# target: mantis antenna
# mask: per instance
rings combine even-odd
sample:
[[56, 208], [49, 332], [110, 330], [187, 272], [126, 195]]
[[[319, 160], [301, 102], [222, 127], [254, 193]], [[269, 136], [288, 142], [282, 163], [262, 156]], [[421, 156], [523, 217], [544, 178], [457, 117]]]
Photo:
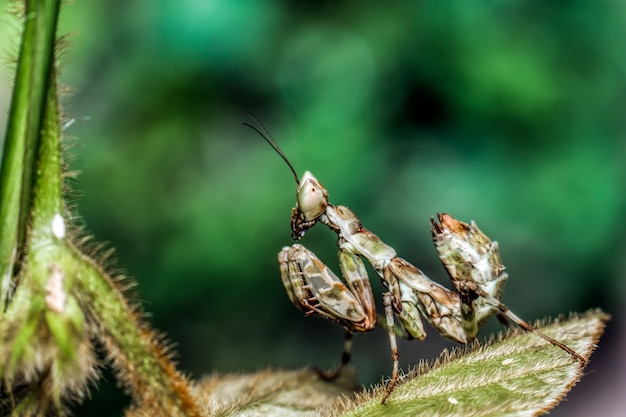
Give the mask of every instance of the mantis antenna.
[[282, 151], [278, 146], [267, 130], [259, 120], [253, 115], [249, 113], [249, 115], [253, 120], [260, 128], [258, 128], [250, 123], [244, 122], [242, 124], [254, 130], [255, 131], [268, 142], [287, 164], [294, 176], [296, 182], [299, 187], [300, 181], [298, 176], [295, 170], [292, 165]]

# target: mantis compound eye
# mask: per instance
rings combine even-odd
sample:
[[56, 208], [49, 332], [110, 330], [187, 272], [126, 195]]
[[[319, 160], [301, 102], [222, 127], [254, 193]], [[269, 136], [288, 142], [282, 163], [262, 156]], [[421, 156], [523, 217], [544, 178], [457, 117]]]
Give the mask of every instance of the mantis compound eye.
[[309, 171], [306, 171], [303, 177], [297, 192], [297, 199], [298, 209], [303, 215], [306, 220], [313, 220], [320, 216], [325, 211], [328, 204], [328, 198], [327, 191]]

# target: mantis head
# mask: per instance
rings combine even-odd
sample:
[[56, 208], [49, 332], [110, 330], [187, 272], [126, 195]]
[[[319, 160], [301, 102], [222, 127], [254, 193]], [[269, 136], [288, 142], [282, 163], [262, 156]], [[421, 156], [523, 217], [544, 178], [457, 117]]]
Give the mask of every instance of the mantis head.
[[308, 229], [316, 224], [324, 213], [329, 204], [327, 191], [315, 177], [307, 170], [303, 176], [302, 181], [297, 181], [297, 202], [292, 211], [291, 226], [293, 239], [298, 240], [302, 238]]
[[328, 205], [328, 198], [327, 191], [313, 175], [308, 170], [304, 174], [302, 180], [300, 180], [290, 162], [261, 123], [252, 115], [249, 116], [258, 124], [259, 128], [246, 122], [242, 123], [254, 130], [270, 144], [286, 163], [293, 174], [297, 187], [297, 202], [292, 211], [291, 229], [294, 240], [298, 240], [305, 234], [306, 230], [314, 225], [325, 211]]
[[314, 220], [324, 213], [328, 204], [328, 195], [326, 190], [314, 176], [308, 171], [306, 171], [297, 187], [297, 210], [303, 217], [305, 221], [312, 221]]

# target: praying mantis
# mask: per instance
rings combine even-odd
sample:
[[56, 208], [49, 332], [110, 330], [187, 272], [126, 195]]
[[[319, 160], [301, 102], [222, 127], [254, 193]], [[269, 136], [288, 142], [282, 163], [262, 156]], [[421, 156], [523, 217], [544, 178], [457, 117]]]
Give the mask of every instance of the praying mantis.
[[324, 224], [337, 235], [339, 263], [344, 282], [312, 252], [298, 243], [283, 248], [278, 255], [282, 281], [292, 303], [307, 315], [318, 315], [338, 324], [346, 330], [346, 342], [341, 364], [333, 373], [319, 375], [327, 379], [335, 378], [350, 360], [352, 333], [373, 331], [377, 323], [376, 305], [363, 259], [368, 262], [381, 279], [386, 291], [383, 295], [385, 319], [378, 324], [387, 329], [390, 343], [393, 366], [392, 374], [381, 402], [385, 403], [398, 381], [399, 367], [399, 355], [396, 338], [394, 315], [399, 319], [404, 337], [421, 341], [427, 336], [421, 318], [425, 319], [443, 337], [465, 345], [475, 340], [479, 327], [495, 314], [503, 322], [511, 321], [526, 331], [531, 332], [560, 348], [584, 364], [586, 359], [564, 344], [540, 332], [516, 315], [500, 301], [507, 275], [501, 262], [498, 243], [489, 239], [473, 222], [464, 223], [444, 213], [431, 220], [431, 233], [439, 258], [451, 278], [454, 289], [449, 289], [431, 280], [419, 269], [397, 255], [395, 250], [363, 226], [355, 214], [345, 206], [331, 204], [328, 199], [328, 192], [308, 170], [300, 179], [292, 165], [260, 122], [255, 119], [260, 128], [244, 123], [264, 138], [288, 165], [297, 183], [296, 205], [292, 210], [291, 221], [292, 239], [300, 240], [308, 229], [319, 223]]

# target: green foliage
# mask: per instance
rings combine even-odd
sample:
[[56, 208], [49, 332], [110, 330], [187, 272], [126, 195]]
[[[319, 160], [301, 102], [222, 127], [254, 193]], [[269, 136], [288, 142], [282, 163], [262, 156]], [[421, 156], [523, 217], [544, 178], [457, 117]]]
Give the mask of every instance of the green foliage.
[[[345, 374], [338, 382], [322, 382], [313, 371], [266, 370], [254, 374], [217, 376], [201, 381], [198, 385], [204, 403], [215, 416], [281, 416], [285, 417], [314, 416], [352, 417], [361, 416], [489, 416], [493, 417], [514, 416], [534, 416], [544, 414], [556, 405], [581, 377], [583, 366], [579, 361], [533, 335], [516, 333], [498, 337], [482, 345], [477, 344], [465, 350], [445, 351], [433, 364], [425, 362], [405, 376], [403, 380], [384, 405], [380, 403], [385, 387], [381, 385], [355, 396], [349, 394], [352, 374]], [[560, 338], [588, 358], [595, 347], [608, 316], [600, 311], [590, 311], [585, 314], [550, 323], [540, 329], [551, 336]]]
[[[433, 279], [448, 285], [430, 241], [428, 218], [440, 211], [475, 222], [502, 245], [502, 260], [510, 277], [502, 298], [520, 317], [530, 319], [597, 306], [623, 317], [625, 286], [620, 262], [625, 250], [621, 219], [626, 208], [623, 112], [626, 25], [621, 1], [572, 2], [484, 1], [471, 4], [433, 1], [316, 3], [249, 0], [242, 2], [152, 1], [138, 1], [113, 7], [83, 0], [68, 8], [67, 29], [81, 34], [69, 56], [65, 79], [78, 90], [67, 110], [78, 120], [67, 132], [82, 139], [72, 167], [81, 171], [79, 209], [89, 230], [118, 249], [118, 259], [138, 281], [142, 299], [149, 300], [154, 322], [177, 340], [184, 368], [192, 372], [254, 370], [273, 362], [293, 367], [308, 364], [331, 366], [336, 362], [342, 334], [330, 324], [301, 316], [289, 302], [281, 283], [275, 254], [290, 241], [288, 220], [296, 190], [283, 162], [251, 131], [240, 125], [249, 110], [259, 116], [300, 173], [308, 168], [328, 188], [332, 202], [349, 206], [370, 229]], [[384, 334], [377, 332], [356, 338], [358, 381], [367, 386], [389, 372]], [[404, 368], [422, 358], [434, 358], [444, 346], [431, 330], [425, 343], [401, 346]], [[316, 230], [303, 242], [331, 266], [336, 259], [334, 236]], [[200, 342], [218, 337], [231, 341], [199, 351]]]
[[135, 405], [146, 404], [159, 415], [200, 416], [188, 382], [174, 367], [160, 340], [140, 319], [135, 308], [129, 305], [118, 282], [110, 277], [96, 261], [84, 254], [73, 245], [75, 237], [66, 231], [68, 214], [63, 201], [64, 175], [62, 171], [61, 134], [55, 60], [52, 52], [56, 45], [56, 24], [60, 8], [59, 1], [38, 0], [25, 3], [23, 14], [24, 25], [2, 162], [0, 198], [0, 263], [3, 280], [0, 314], [0, 409], [3, 415], [22, 416], [66, 415], [68, 402], [82, 399], [86, 393], [87, 385], [95, 376], [97, 363], [94, 344], [101, 346], [107, 354], [120, 382], [133, 395]]
[[[429, 216], [440, 211], [475, 220], [504, 245], [503, 259], [511, 278], [503, 300], [524, 318], [599, 305], [614, 311], [623, 304], [618, 261], [624, 249], [620, 224], [624, 207], [622, 106], [625, 28], [620, 2], [585, 3], [485, 2], [471, 6], [435, 2], [306, 6], [248, 0], [245, 5], [220, 2], [203, 5], [190, 0], [171, 5], [167, 2], [76, 2], [60, 19], [62, 31], [81, 31], [80, 39], [68, 54], [64, 81], [79, 90], [67, 108], [77, 122], [67, 133], [82, 138], [71, 169], [81, 169], [79, 210], [98, 239], [111, 241], [132, 274], [139, 276], [142, 299], [149, 299], [155, 322], [178, 340], [185, 368], [195, 372], [257, 368], [270, 362], [321, 364], [336, 360], [338, 346], [324, 347], [340, 333], [312, 319], [298, 319], [281, 286], [274, 255], [289, 241], [288, 218], [293, 201], [293, 184], [284, 166], [253, 133], [239, 127], [247, 109], [259, 114], [298, 170], [311, 169], [329, 189], [333, 201], [351, 206], [367, 226], [428, 273], [439, 269], [427, 232]], [[3, 162], [0, 260], [5, 264], [25, 234], [24, 199], [32, 181], [21, 181], [22, 166], [32, 167], [27, 154], [17, 150], [17, 164]], [[375, 334], [356, 339], [360, 382], [369, 383], [388, 373], [385, 346]], [[30, 294], [19, 293], [34, 306], [20, 337], [23, 349], [39, 324], [49, 325], [55, 345], [71, 346], [59, 321], [41, 313], [45, 291], [41, 281], [37, 303]], [[326, 260], [335, 257], [332, 237], [312, 233], [307, 243]], [[407, 363], [435, 355], [440, 346], [414, 344], [400, 350]], [[29, 119], [38, 120], [42, 98], [31, 97]], [[4, 19], [0, 25], [0, 50], [12, 37]], [[115, 298], [103, 280], [89, 294]], [[81, 319], [72, 312], [66, 329], [81, 329]], [[84, 272], [98, 276], [96, 264], [86, 264]], [[75, 263], [78, 253], [66, 247], [63, 252]], [[9, 107], [8, 95], [0, 93], [0, 106]], [[19, 130], [7, 126], [7, 138]], [[40, 221], [49, 228], [51, 219], [44, 216]], [[109, 411], [95, 401], [99, 413]], [[32, 85], [48, 82], [39, 76]]]
[[[80, 90], [69, 109], [78, 120], [69, 132], [82, 138], [86, 145], [73, 150], [85, 191], [79, 204], [91, 231], [119, 248], [123, 263], [141, 280], [143, 296], [155, 304], [156, 321], [179, 315], [228, 331], [237, 327], [212, 318], [235, 302], [252, 306], [260, 293], [270, 298], [259, 326], [268, 326], [294, 315], [281, 291], [274, 254], [289, 241], [287, 217], [293, 201], [293, 183], [281, 161], [251, 132], [240, 126], [248, 109], [259, 115], [300, 172], [310, 169], [330, 191], [333, 201], [350, 206], [369, 227], [428, 273], [436, 270], [427, 231], [428, 217], [443, 210], [463, 219], [474, 219], [510, 249], [502, 255], [512, 277], [504, 297], [524, 316], [536, 317], [600, 303], [610, 309], [619, 306], [616, 272], [610, 258], [621, 249], [616, 226], [624, 209], [621, 110], [623, 51], [615, 46], [626, 35], [618, 1], [601, 3], [485, 2], [470, 6], [434, 2], [330, 5], [312, 13], [306, 6], [249, 0], [242, 6], [219, 1], [202, 7], [198, 2], [135, 2], [115, 8], [78, 1], [64, 22], [69, 30], [81, 30], [80, 40], [69, 56], [68, 83]], [[215, 356], [189, 366], [205, 368], [228, 362], [232, 349], [219, 350]], [[312, 246], [333, 247], [320, 235]], [[234, 297], [229, 290], [235, 281], [241, 290]], [[202, 306], [202, 299], [212, 299], [212, 307]], [[327, 250], [325, 259], [334, 259], [333, 250]], [[213, 287], [226, 296], [213, 297]], [[248, 312], [232, 320], [238, 324]], [[252, 236], [262, 236], [262, 246]], [[597, 287], [592, 294], [582, 288]]]

